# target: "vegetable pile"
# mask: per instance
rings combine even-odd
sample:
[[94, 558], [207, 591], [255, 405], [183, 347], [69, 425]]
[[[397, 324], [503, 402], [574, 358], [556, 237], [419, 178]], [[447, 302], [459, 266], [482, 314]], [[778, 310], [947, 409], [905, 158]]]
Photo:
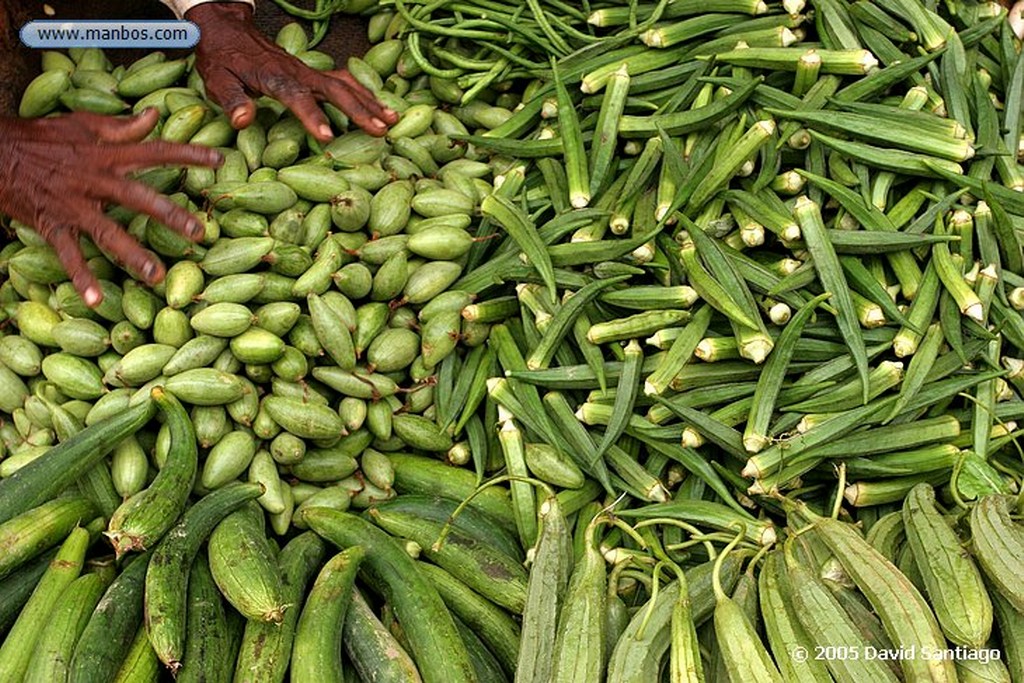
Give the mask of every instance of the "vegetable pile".
[[[997, 3], [891, 0], [590, 2], [392, 2], [367, 16], [371, 50], [345, 66], [402, 117], [384, 140], [350, 129], [341, 111], [324, 106], [339, 136], [321, 147], [280, 103], [261, 97], [256, 123], [238, 133], [205, 94], [191, 61], [154, 54], [116, 69], [98, 49], [46, 52], [20, 112], [161, 110], [155, 137], [222, 148], [223, 168], [151, 169], [139, 177], [197, 215], [207, 229], [200, 244], [118, 206], [109, 212], [170, 265], [164, 283], [148, 290], [84, 242], [105, 297], [94, 311], [80, 300], [51, 248], [24, 224], [0, 253], [0, 412], [0, 681], [193, 681], [686, 681], [1024, 681], [1024, 528], [1019, 521], [1024, 460], [1016, 421], [1024, 417], [1024, 176], [1020, 163], [1024, 51]], [[314, 46], [328, 12], [320, 2], [313, 44], [299, 25], [285, 26], [276, 42], [315, 69], [336, 66]]]

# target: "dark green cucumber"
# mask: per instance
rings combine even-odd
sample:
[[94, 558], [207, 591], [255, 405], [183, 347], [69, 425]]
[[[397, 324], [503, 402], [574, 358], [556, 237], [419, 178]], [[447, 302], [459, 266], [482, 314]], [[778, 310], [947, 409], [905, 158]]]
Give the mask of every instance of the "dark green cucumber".
[[[395, 489], [401, 494], [409, 493], [435, 495], [459, 501], [465, 500], [475, 493], [478, 486], [476, 475], [469, 470], [449, 466], [434, 458], [402, 453], [389, 453], [388, 456], [395, 470]], [[508, 490], [497, 487], [489, 487], [472, 498], [467, 505], [488, 515], [510, 533], [515, 534], [516, 529]]]
[[422, 561], [418, 566], [439, 593], [453, 615], [471, 628], [498, 661], [505, 672], [510, 675], [515, 674], [520, 640], [520, 628], [507, 612], [474, 591], [443, 568]]
[[248, 619], [281, 623], [288, 603], [283, 599], [280, 569], [269, 540], [266, 535], [262, 510], [256, 503], [250, 503], [226, 516], [214, 529], [207, 544], [210, 568], [218, 586], [230, 604]]
[[24, 564], [0, 582], [0, 634], [4, 633], [17, 617], [21, 609], [31, 594], [45, 570], [56, 553], [54, 549]]
[[107, 462], [103, 460], [83, 474], [78, 483], [79, 492], [89, 499], [105, 517], [109, 518], [122, 501], [114, 486], [110, 469]]
[[113, 683], [155, 683], [159, 678], [161, 665], [148, 640], [144, 625], [140, 625], [114, 680]]
[[499, 662], [497, 657], [486, 645], [477, 633], [472, 628], [457, 617], [453, 616], [454, 621], [471, 660], [478, 680], [496, 683], [506, 683], [511, 679]]
[[360, 575], [366, 575], [370, 582], [380, 587], [402, 626], [418, 668], [426, 683], [459, 683], [476, 681], [475, 671], [452, 618], [436, 590], [419, 571], [403, 545], [387, 533], [358, 516], [324, 508], [311, 508], [304, 513], [305, 520], [314, 531], [341, 548], [363, 545], [367, 548], [367, 556], [362, 565]]
[[93, 612], [76, 646], [71, 662], [68, 683], [108, 683], [114, 679], [142, 623], [145, 573], [150, 559], [149, 553], [144, 553], [133, 559], [108, 588]]
[[141, 551], [152, 547], [173, 525], [184, 509], [189, 494], [193, 487], [198, 464], [198, 447], [194, 428], [187, 412], [175, 397], [158, 386], [152, 390], [152, 398], [165, 416], [170, 435], [170, 448], [165, 462], [150, 486], [131, 497], [118, 508], [110, 520], [107, 533], [118, 557], [129, 551]]
[[262, 488], [259, 484], [232, 483], [205, 496], [183, 514], [181, 518], [154, 550], [145, 581], [145, 620], [148, 636], [160, 660], [174, 672], [178, 669], [183, 654], [186, 633], [185, 604], [190, 571], [201, 546], [213, 529], [225, 516], [261, 494]]
[[517, 614], [521, 614], [525, 605], [527, 579], [527, 573], [516, 559], [457, 531], [450, 530], [440, 545], [436, 543], [441, 536], [443, 525], [423, 518], [378, 507], [367, 511], [369, 519], [392, 535], [412, 540], [421, 546], [424, 556], [445, 569], [489, 600]]
[[300, 614], [298, 606], [302, 602], [307, 586], [322, 562], [326, 549], [319, 537], [310, 531], [296, 537], [281, 550], [278, 560], [283, 582], [283, 594], [286, 604], [293, 606], [285, 612], [283, 621], [278, 624], [272, 622], [249, 620], [246, 624], [236, 662], [234, 682], [243, 683], [279, 683], [284, 680], [290, 660], [295, 630]]
[[362, 546], [353, 546], [342, 551], [330, 559], [321, 570], [307, 596], [297, 623], [291, 662], [291, 680], [295, 683], [342, 680], [344, 674], [340, 646], [346, 614], [350, 601], [358, 568], [366, 554]]
[[181, 683], [231, 683], [235, 661], [230, 655], [228, 624], [223, 600], [210, 572], [206, 558], [200, 554], [193, 564], [188, 578], [186, 636], [184, 655], [175, 680]]
[[352, 594], [352, 599], [346, 614], [342, 640], [347, 655], [360, 680], [384, 683], [421, 683], [422, 679], [412, 658], [375, 614], [357, 588]]
[[431, 521], [443, 524], [451, 520], [452, 528], [519, 560], [523, 560], [523, 551], [517, 537], [487, 514], [467, 504], [456, 516], [452, 516], [459, 504], [460, 500], [433, 495], [424, 495], [412, 493], [405, 493], [389, 501], [378, 503], [376, 507], [419, 516]]

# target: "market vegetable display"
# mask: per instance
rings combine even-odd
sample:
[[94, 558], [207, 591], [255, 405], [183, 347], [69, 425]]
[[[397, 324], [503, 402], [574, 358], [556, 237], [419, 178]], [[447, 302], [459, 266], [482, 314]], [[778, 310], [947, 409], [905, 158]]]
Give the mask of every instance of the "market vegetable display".
[[[169, 264], [166, 281], [148, 290], [83, 242], [105, 297], [94, 311], [83, 304], [48, 245], [23, 224], [0, 252], [0, 549], [0, 679], [7, 681], [279, 681], [902, 681], [1024, 681], [1024, 536], [1018, 420], [1024, 417], [1024, 175], [1020, 169], [1024, 52], [998, 4], [893, 0], [591, 2], [393, 2], [366, 9], [371, 50], [346, 68], [403, 117], [382, 140], [351, 129], [341, 111], [325, 108], [339, 136], [320, 146], [278, 102], [260, 98], [256, 124], [236, 133], [204, 91], [190, 60], [155, 54], [116, 69], [98, 49], [43, 53], [43, 73], [26, 89], [20, 113], [162, 111], [155, 137], [222, 148], [221, 169], [150, 169], [139, 176], [201, 219], [205, 237], [195, 244], [155, 221], [114, 206], [109, 212]], [[277, 35], [278, 45], [317, 69], [336, 66], [294, 23]], [[336, 7], [322, 2], [305, 17], [322, 23]]]

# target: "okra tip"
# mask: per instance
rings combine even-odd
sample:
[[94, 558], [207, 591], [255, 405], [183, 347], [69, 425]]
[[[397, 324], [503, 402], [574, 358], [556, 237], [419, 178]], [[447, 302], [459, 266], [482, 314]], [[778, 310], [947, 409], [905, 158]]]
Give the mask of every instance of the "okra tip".
[[[743, 437], [743, 443], [745, 450], [749, 453], [757, 453], [764, 449], [771, 441], [764, 435], [758, 434], [750, 434]], [[746, 469], [744, 469], [743, 475], [746, 476]]]
[[701, 447], [705, 442], [703, 437], [695, 430], [691, 427], [687, 426], [683, 430], [681, 438], [681, 445], [685, 448], [696, 449]]
[[818, 210], [819, 204], [806, 195], [800, 195], [795, 201], [793, 210], [797, 215], [804, 213]]
[[752, 458], [747, 460], [747, 462], [741, 472], [742, 477], [756, 480], [761, 478], [762, 472], [756, 461]]
[[498, 421], [500, 425], [499, 432], [500, 434], [511, 435], [516, 435], [519, 431], [514, 422], [514, 416], [511, 411], [499, 404], [498, 407]]
[[861, 486], [858, 482], [847, 486], [844, 492], [844, 499], [851, 505], [858, 508], [858, 502], [860, 495]]
[[1007, 377], [1013, 379], [1024, 375], [1024, 360], [1008, 357], [1002, 357], [1002, 363], [1008, 372]]
[[983, 324], [984, 322], [984, 305], [979, 301], [973, 301], [961, 310], [963, 314], [976, 322]]
[[760, 365], [768, 357], [774, 346], [770, 338], [762, 337], [756, 337], [742, 346], [741, 355], [751, 361], [756, 365]]
[[747, 489], [747, 494], [751, 496], [759, 495], [767, 495], [772, 492], [765, 488], [763, 481], [759, 479], [755, 479]]

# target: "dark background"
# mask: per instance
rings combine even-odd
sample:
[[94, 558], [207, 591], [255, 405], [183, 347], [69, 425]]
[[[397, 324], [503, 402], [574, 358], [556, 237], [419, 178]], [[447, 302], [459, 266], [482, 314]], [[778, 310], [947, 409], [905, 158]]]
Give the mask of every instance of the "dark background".
[[[30, 80], [40, 72], [40, 52], [24, 47], [18, 39], [18, 31], [25, 22], [34, 19], [174, 19], [173, 13], [158, 0], [116, 0], [101, 2], [86, 2], [63, 0], [49, 0], [48, 4], [57, 12], [51, 18], [44, 13], [42, 1], [0, 0], [0, 115], [16, 113], [21, 93]], [[363, 54], [368, 48], [365, 21], [358, 17], [336, 15], [331, 21], [330, 32], [317, 48], [332, 55], [339, 66], [343, 65], [349, 56]], [[256, 21], [261, 31], [272, 38], [284, 24], [294, 20], [269, 0], [256, 0]], [[145, 54], [150, 50], [108, 50], [107, 55], [115, 64], [128, 63]], [[313, 4], [299, 0], [296, 5], [309, 7]], [[299, 20], [309, 33], [310, 23]], [[184, 54], [184, 51], [167, 51], [169, 55]]]

